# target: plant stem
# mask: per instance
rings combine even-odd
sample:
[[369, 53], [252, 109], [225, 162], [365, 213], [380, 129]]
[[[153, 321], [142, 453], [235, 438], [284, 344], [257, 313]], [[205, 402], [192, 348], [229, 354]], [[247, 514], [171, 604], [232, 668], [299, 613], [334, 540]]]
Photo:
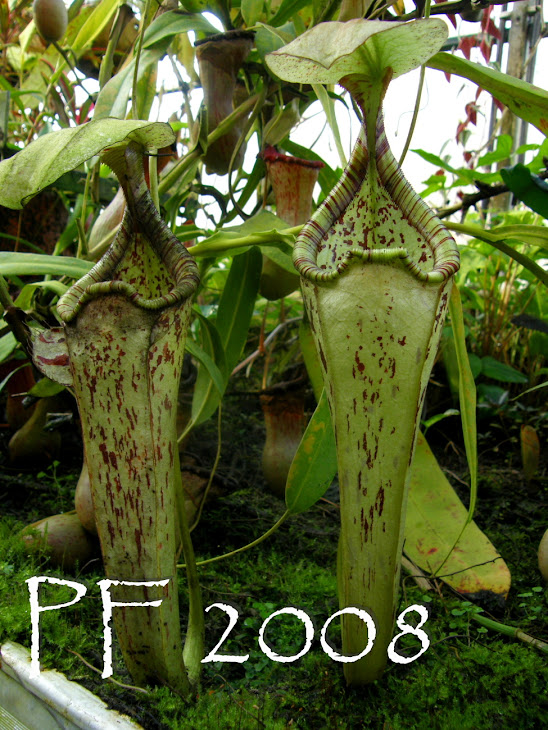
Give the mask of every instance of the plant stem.
[[148, 24], [149, 16], [150, 14], [151, 0], [146, 0], [145, 8], [143, 13], [135, 61], [133, 78], [132, 95], [132, 116], [135, 121], [139, 118], [138, 112], [137, 101], [138, 72], [144, 37], [144, 33]]
[[24, 351], [31, 360], [31, 355], [29, 345], [29, 335], [23, 320], [20, 318], [25, 315], [18, 310], [10, 296], [4, 277], [0, 273], [0, 305], [5, 309], [4, 318], [18, 342], [22, 345]]
[[[207, 144], [209, 146], [226, 134], [242, 117], [247, 115], [254, 106], [259, 96], [256, 94], [245, 101], [220, 123], [216, 129], [207, 136]], [[167, 192], [169, 189], [193, 163], [200, 159], [203, 153], [199, 147], [196, 147], [186, 155], [179, 159], [159, 183], [159, 194], [161, 195]]]
[[221, 446], [222, 442], [221, 437], [222, 407], [222, 401], [218, 408], [217, 437], [217, 447], [215, 459], [210, 473], [208, 482], [203, 494], [202, 499], [197, 514], [193, 523], [189, 529], [190, 533], [196, 528], [199, 523], [207, 497], [212, 485], [213, 479], [215, 475], [220, 458], [221, 452]]
[[472, 618], [479, 623], [487, 628], [495, 631], [501, 634], [518, 639], [538, 649], [544, 653], [548, 653], [548, 644], [527, 634], [518, 628], [505, 625], [478, 614], [473, 614]]
[[157, 154], [158, 150], [154, 149], [148, 157], [150, 186], [151, 196], [155, 206], [158, 211], [160, 210], [159, 194], [158, 187], [158, 159]]
[[8, 288], [5, 281], [4, 277], [0, 274], [0, 304], [3, 306], [4, 310], [14, 307], [14, 303], [10, 296]]
[[[420, 105], [424, 83], [426, 66], [424, 64], [420, 66], [420, 75], [413, 115], [407, 138], [399, 162], [399, 166], [402, 166], [410, 145], [415, 128], [420, 109]], [[430, 15], [431, 0], [426, 0], [423, 17], [427, 19]]]
[[246, 215], [241, 209], [235, 199], [232, 183], [232, 173], [234, 164], [238, 157], [238, 155], [248, 133], [262, 109], [268, 92], [268, 87], [265, 82], [258, 96], [250, 116], [246, 121], [233, 151], [229, 165], [228, 173], [229, 195], [232, 202], [239, 215], [245, 219]]
[[[202, 561], [197, 561], [196, 566], [202, 566], [228, 558], [245, 551], [260, 544], [274, 533], [285, 521], [290, 515], [289, 510], [286, 510], [282, 516], [268, 531], [252, 542], [242, 547], [228, 553]], [[177, 568], [185, 568], [187, 564], [177, 564]]]
[[420, 66], [420, 73], [418, 89], [411, 123], [407, 138], [399, 161], [399, 165], [401, 168], [409, 148], [415, 128], [420, 108], [421, 99], [425, 76], [425, 65]]

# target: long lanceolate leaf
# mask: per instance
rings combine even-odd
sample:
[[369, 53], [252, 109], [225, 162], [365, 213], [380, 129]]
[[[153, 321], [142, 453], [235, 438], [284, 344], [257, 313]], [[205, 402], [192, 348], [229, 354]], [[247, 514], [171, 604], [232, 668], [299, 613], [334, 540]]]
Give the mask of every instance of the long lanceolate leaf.
[[459, 396], [464, 440], [470, 475], [470, 496], [469, 509], [466, 524], [472, 522], [477, 496], [477, 474], [478, 468], [477, 445], [476, 410], [476, 392], [475, 381], [471, 369], [466, 347], [464, 321], [460, 293], [456, 285], [451, 292], [450, 307], [451, 320], [459, 373]]

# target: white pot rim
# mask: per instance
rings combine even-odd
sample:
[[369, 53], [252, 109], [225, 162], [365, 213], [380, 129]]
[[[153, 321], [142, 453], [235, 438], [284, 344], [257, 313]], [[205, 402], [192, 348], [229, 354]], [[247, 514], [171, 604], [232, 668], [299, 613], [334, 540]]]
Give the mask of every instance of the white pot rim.
[[[31, 653], [24, 647], [14, 642], [6, 642], [0, 648], [0, 678], [3, 673], [23, 687], [26, 692], [32, 695], [50, 711], [69, 721], [68, 727], [75, 727], [84, 730], [142, 730], [142, 727], [128, 717], [109, 709], [105, 703], [89, 691], [75, 682], [68, 680], [66, 676], [55, 670], [42, 670], [38, 677], [31, 676]], [[4, 704], [6, 710], [28, 725], [28, 719], [18, 716], [0, 694], [0, 705]]]

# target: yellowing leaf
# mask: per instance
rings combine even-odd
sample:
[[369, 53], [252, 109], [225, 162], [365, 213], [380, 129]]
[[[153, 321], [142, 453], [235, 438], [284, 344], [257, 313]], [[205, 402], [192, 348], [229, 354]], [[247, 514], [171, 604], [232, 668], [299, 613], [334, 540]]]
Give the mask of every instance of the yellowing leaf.
[[451, 554], [447, 557], [467, 519], [467, 511], [440, 468], [423, 435], [419, 432], [410, 478], [410, 488], [405, 530], [405, 553], [419, 568], [434, 574], [460, 593], [469, 595], [487, 591], [501, 600], [505, 599], [509, 591], [511, 579], [509, 569], [487, 537], [473, 521], [468, 524]]

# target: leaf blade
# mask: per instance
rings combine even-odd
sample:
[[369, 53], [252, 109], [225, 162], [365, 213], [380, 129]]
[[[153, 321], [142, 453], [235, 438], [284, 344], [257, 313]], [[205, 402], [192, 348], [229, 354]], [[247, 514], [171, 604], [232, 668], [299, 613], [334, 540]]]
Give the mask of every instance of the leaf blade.
[[321, 397], [300, 443], [290, 468], [287, 480], [285, 498], [288, 511], [293, 515], [304, 511], [314, 505], [323, 495], [333, 480], [337, 472], [337, 459], [335, 441], [326, 393], [324, 389]]

